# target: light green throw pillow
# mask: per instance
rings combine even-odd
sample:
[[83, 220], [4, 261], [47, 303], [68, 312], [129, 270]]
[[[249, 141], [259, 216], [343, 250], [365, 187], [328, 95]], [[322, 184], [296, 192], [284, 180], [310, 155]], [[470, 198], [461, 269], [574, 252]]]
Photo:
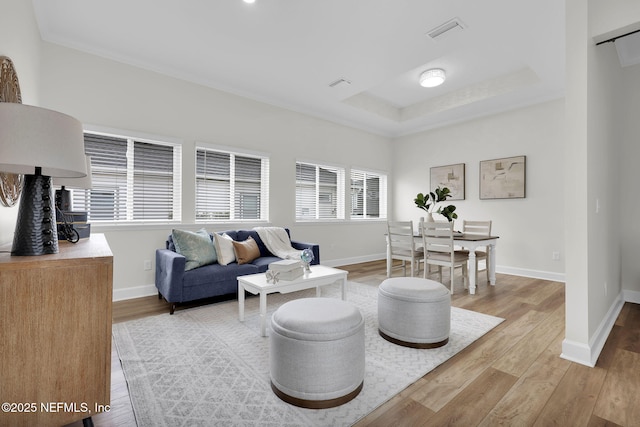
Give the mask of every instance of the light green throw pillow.
[[176, 252], [186, 257], [185, 271], [191, 270], [195, 268], [214, 263], [217, 261], [217, 254], [213, 243], [208, 232], [204, 228], [196, 232], [174, 229], [172, 232], [172, 237], [176, 248]]

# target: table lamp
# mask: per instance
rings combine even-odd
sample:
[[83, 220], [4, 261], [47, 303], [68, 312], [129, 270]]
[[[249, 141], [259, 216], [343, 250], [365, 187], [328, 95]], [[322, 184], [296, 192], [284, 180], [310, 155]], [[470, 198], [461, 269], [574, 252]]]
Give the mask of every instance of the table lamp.
[[82, 126], [79, 121], [67, 115], [43, 108], [15, 103], [0, 103], [0, 171], [25, 175], [13, 241], [12, 255], [25, 256], [53, 254], [58, 252], [58, 241], [55, 220], [55, 209], [51, 177], [80, 178], [86, 176], [86, 161], [84, 151], [84, 140]]
[[84, 190], [92, 188], [91, 163], [91, 156], [85, 156], [85, 159], [87, 175], [81, 178], [56, 178], [53, 180], [53, 184], [60, 187], [60, 189], [55, 190], [55, 204], [57, 208], [64, 212], [73, 211], [73, 205], [71, 195], [69, 189], [67, 188]]

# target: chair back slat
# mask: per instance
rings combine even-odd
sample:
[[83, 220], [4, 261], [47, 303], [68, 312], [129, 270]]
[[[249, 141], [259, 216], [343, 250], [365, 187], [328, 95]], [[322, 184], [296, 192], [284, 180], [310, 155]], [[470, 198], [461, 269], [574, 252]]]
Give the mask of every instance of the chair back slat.
[[423, 221], [420, 224], [424, 247], [426, 251], [446, 253], [454, 253], [453, 232], [453, 222], [437, 222]]
[[466, 234], [482, 236], [491, 236], [491, 231], [492, 221], [471, 221], [463, 220], [463, 233]]
[[[390, 257], [389, 263], [394, 259], [401, 260], [404, 273], [406, 276], [406, 269], [405, 262], [408, 261], [411, 263], [411, 275], [413, 278], [416, 264], [418, 272], [421, 260], [422, 262], [422, 249], [416, 249], [416, 244], [414, 238], [413, 221], [387, 221], [387, 231], [388, 249]], [[388, 278], [390, 275], [390, 264], [388, 264]]]
[[463, 283], [466, 283], [467, 269], [466, 263], [468, 259], [468, 255], [455, 250], [453, 235], [453, 222], [443, 222], [421, 221], [419, 227], [423, 242], [424, 250], [424, 276], [426, 279], [429, 265], [434, 265], [438, 267], [438, 275], [441, 282], [442, 280], [442, 267], [448, 267], [450, 270], [450, 280], [451, 278], [450, 292], [453, 293], [454, 285], [454, 271], [455, 267], [461, 267], [463, 272]]
[[411, 254], [415, 249], [415, 245], [413, 233], [413, 221], [397, 221], [395, 222], [388, 222], [388, 237], [392, 255], [398, 255], [411, 256]]

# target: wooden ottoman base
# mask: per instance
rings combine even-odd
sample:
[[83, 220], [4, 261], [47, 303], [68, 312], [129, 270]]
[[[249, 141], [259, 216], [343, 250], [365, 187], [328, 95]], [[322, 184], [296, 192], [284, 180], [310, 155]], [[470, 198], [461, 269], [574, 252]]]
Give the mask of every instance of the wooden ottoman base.
[[394, 338], [387, 335], [383, 332], [379, 330], [379, 333], [381, 337], [390, 342], [398, 345], [412, 348], [423, 349], [431, 349], [441, 347], [447, 344], [449, 340], [449, 338], [439, 342], [431, 343], [418, 343], [405, 341]]
[[363, 387], [363, 382], [353, 391], [341, 397], [324, 400], [310, 400], [293, 397], [281, 391], [271, 382], [271, 387], [274, 393], [282, 400], [290, 404], [300, 407], [311, 409], [325, 409], [340, 406], [352, 400], [359, 394]]

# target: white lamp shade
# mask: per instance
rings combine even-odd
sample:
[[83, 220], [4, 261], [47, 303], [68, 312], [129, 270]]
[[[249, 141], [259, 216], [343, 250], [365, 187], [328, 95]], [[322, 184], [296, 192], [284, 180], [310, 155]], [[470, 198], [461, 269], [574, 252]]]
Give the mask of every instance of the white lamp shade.
[[35, 168], [40, 166], [42, 175], [56, 177], [73, 177], [78, 178], [86, 176], [86, 161], [84, 153], [84, 141], [82, 124], [73, 117], [54, 111], [38, 107], [15, 103], [0, 103], [0, 171], [19, 174], [35, 174]]
[[52, 183], [56, 186], [77, 189], [92, 189], [91, 166], [91, 156], [85, 156], [86, 161], [86, 165], [87, 175], [81, 178], [54, 178]]
[[420, 85], [424, 87], [435, 87], [440, 85], [445, 82], [446, 75], [444, 70], [440, 69], [431, 69], [422, 73], [420, 77]]

